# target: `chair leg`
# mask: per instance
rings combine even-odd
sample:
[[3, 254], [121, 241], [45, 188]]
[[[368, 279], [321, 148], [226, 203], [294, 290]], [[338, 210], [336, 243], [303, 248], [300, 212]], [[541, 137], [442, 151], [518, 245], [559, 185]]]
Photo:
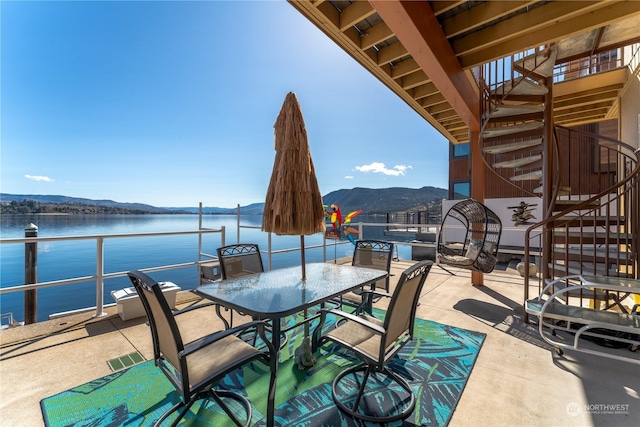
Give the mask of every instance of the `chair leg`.
[[[210, 395], [215, 401], [225, 412], [232, 420], [237, 426], [242, 427], [248, 427], [250, 424], [252, 416], [252, 410], [250, 402], [243, 396], [238, 393], [233, 392], [224, 390], [216, 390], [218, 391], [211, 390]], [[228, 406], [223, 402], [222, 397], [224, 397], [235, 400], [241, 403], [245, 409], [247, 415], [247, 419], [246, 423], [242, 423]]]
[[[237, 426], [242, 427], [249, 427], [252, 416], [252, 408], [250, 402], [245, 397], [238, 393], [232, 391], [207, 389], [200, 392], [195, 395], [186, 403], [182, 401], [176, 404], [162, 415], [152, 426], [159, 427], [164, 420], [177, 410], [183, 407], [175, 420], [171, 423], [170, 427], [176, 427], [197, 400], [207, 398], [211, 398], [218, 404]], [[220, 397], [223, 397], [235, 400], [243, 406], [247, 415], [247, 421], [243, 424]]]
[[[381, 371], [378, 372], [390, 378], [398, 384], [409, 396], [409, 402], [404, 405], [404, 409], [396, 414], [388, 416], [382, 416], [372, 415], [359, 411], [360, 403], [365, 391], [371, 373], [377, 369], [372, 365], [361, 364], [348, 369], [340, 373], [335, 379], [332, 385], [332, 393], [334, 401], [340, 410], [349, 415], [357, 419], [378, 423], [387, 423], [407, 418], [413, 411], [415, 407], [415, 396], [411, 387], [407, 381], [398, 375], [392, 372], [386, 367]], [[364, 372], [363, 380], [358, 390], [353, 406], [349, 407], [343, 403], [345, 397], [339, 397], [337, 391], [339, 382], [348, 375], [357, 373], [358, 372]], [[394, 403], [394, 407], [399, 406]]]
[[180, 401], [180, 402], [176, 404], [164, 413], [153, 425], [153, 427], [159, 427], [164, 420], [170, 415], [184, 405], [184, 401]]
[[[189, 410], [198, 397], [197, 396], [199, 395], [194, 395], [190, 400], [190, 401], [185, 404], [183, 409], [180, 412], [175, 420], [171, 423], [171, 427], [176, 427], [181, 419], [182, 419]], [[159, 422], [156, 424], [159, 425]]]

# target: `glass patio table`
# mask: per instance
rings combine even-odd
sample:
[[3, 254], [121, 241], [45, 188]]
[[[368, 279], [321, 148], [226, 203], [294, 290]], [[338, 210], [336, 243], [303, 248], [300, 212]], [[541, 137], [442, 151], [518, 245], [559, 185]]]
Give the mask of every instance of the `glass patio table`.
[[[374, 283], [387, 276], [386, 271], [347, 265], [324, 263], [306, 263], [306, 280], [302, 280], [302, 267], [298, 266], [273, 270], [225, 280], [200, 286], [194, 292], [223, 306], [260, 320], [272, 320], [272, 328], [271, 339], [278, 354], [280, 349], [281, 319], [332, 299], [360, 287]], [[267, 404], [267, 426], [274, 426], [274, 410], [275, 386], [270, 389]], [[278, 359], [274, 365], [277, 373]]]
[[584, 284], [584, 285], [594, 289], [601, 289], [608, 295], [609, 292], [618, 292], [618, 295], [615, 300], [614, 304], [618, 306], [623, 313], [628, 313], [627, 309], [620, 303], [634, 293], [634, 300], [640, 305], [640, 280], [622, 277], [604, 276], [599, 276], [583, 274], [579, 276]]

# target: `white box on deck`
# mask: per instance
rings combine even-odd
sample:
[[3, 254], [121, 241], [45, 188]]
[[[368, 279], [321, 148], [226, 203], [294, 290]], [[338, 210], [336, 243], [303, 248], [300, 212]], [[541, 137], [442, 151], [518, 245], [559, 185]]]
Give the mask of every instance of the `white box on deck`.
[[[118, 313], [123, 321], [135, 318], [146, 316], [144, 308], [134, 287], [126, 288], [112, 291], [111, 294], [117, 304]], [[175, 308], [177, 292], [181, 290], [180, 287], [171, 282], [159, 282], [160, 286], [169, 306], [169, 308], [173, 310]]]

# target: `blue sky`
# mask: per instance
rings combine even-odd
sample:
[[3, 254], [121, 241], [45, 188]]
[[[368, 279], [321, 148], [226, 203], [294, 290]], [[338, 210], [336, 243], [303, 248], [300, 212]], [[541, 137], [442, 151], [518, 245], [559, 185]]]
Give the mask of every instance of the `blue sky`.
[[119, 2], [23, 2], [1, 1], [0, 5], [1, 33], [0, 192], [16, 194], [51, 194], [168, 206], [207, 206], [230, 207], [264, 201], [275, 157], [273, 126], [287, 92], [295, 92], [301, 105], [318, 182], [322, 194], [343, 188], [448, 187], [448, 144], [445, 138], [285, 1]]

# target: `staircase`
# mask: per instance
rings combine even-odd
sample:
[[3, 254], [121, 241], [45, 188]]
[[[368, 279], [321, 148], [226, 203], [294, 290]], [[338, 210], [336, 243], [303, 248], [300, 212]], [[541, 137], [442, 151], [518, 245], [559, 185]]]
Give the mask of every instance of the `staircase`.
[[[571, 274], [586, 274], [638, 278], [640, 211], [640, 153], [624, 143], [580, 129], [555, 126], [553, 122], [553, 75], [557, 54], [556, 48], [552, 46], [531, 51], [484, 67], [481, 75], [482, 117], [481, 143], [486, 167], [510, 185], [518, 187], [524, 197], [540, 197], [544, 214], [543, 219], [525, 232], [525, 259], [530, 259], [530, 247], [543, 248], [538, 265], [540, 286], [547, 280]], [[529, 277], [525, 270], [525, 300], [528, 299]]]

